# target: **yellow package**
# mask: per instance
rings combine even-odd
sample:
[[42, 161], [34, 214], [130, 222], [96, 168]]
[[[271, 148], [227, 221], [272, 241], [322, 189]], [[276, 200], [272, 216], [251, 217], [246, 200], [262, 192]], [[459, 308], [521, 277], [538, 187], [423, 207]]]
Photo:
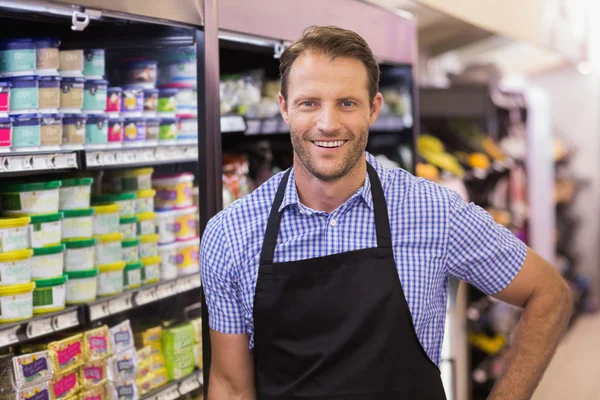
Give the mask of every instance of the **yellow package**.
[[157, 326], [146, 330], [142, 332], [143, 345], [146, 346], [156, 342], [160, 342], [162, 337], [162, 328], [161, 326]]
[[52, 342], [48, 344], [49, 354], [54, 374], [59, 375], [71, 370], [82, 365], [84, 357], [83, 350], [83, 334], [79, 334], [59, 341]]
[[80, 400], [104, 400], [105, 398], [105, 392], [104, 385], [101, 385], [94, 388], [81, 393], [80, 392], [79, 399]]
[[152, 373], [152, 385], [151, 385], [153, 390], [158, 388], [168, 383], [168, 374], [166, 368], [163, 368]]
[[166, 363], [165, 358], [163, 353], [162, 352], [160, 353], [152, 356], [152, 371], [154, 372], [161, 369], [166, 368]]
[[194, 339], [195, 343], [202, 343], [202, 318], [198, 318], [190, 321], [194, 329]]
[[149, 374], [145, 376], [146, 377], [136, 379], [136, 384], [140, 396], [143, 396], [153, 390], [152, 384], [154, 379], [153, 374]]
[[80, 373], [81, 386], [86, 389], [91, 389], [96, 387], [105, 383], [107, 379], [107, 359], [102, 359], [85, 363], [80, 369], [81, 375]]
[[198, 369], [203, 369], [203, 355], [202, 344], [195, 344], [193, 350], [194, 354], [195, 364]]
[[137, 372], [136, 379], [144, 379], [147, 375], [151, 373], [152, 369], [152, 365], [153, 357], [151, 353], [151, 346], [147, 346], [137, 351], [136, 357], [137, 359]]
[[74, 369], [62, 375], [56, 376], [51, 380], [51, 386], [52, 398], [56, 400], [62, 399], [66, 399], [78, 393], [80, 389], [79, 375], [79, 371], [76, 369]]
[[110, 337], [110, 332], [108, 326], [104, 325], [100, 327], [84, 333], [84, 344], [86, 361], [91, 361], [103, 359], [112, 354], [112, 347]]
[[146, 346], [141, 349], [137, 350], [136, 355], [138, 363], [142, 363], [148, 360], [151, 360], [152, 356], [152, 349], [150, 346]]

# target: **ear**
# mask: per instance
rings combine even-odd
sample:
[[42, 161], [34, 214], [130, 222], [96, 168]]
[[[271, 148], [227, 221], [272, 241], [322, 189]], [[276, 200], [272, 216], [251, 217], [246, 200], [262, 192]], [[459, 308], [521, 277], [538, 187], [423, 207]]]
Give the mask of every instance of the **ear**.
[[289, 124], [289, 120], [288, 116], [287, 105], [286, 101], [281, 93], [279, 93], [278, 96], [278, 102], [280, 110], [280, 112], [284, 121], [288, 124]]
[[371, 106], [370, 113], [369, 124], [370, 126], [374, 124], [381, 110], [383, 102], [383, 97], [381, 93], [377, 93], [374, 98]]

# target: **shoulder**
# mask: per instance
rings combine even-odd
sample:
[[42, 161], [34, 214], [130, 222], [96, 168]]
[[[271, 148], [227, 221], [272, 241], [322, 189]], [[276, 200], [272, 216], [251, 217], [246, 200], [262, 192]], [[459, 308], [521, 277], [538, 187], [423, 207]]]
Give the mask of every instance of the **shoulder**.
[[423, 206], [435, 206], [443, 209], [448, 210], [456, 200], [458, 194], [454, 191], [445, 187], [425, 179], [417, 177], [402, 169], [398, 168], [386, 170], [384, 188], [386, 194], [386, 198], [391, 198], [393, 204], [405, 204], [417, 203]]

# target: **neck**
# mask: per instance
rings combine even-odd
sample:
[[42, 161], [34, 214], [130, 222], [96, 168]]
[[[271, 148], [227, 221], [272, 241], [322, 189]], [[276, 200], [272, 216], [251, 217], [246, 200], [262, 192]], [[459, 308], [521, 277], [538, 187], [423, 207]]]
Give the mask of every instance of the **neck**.
[[330, 213], [336, 209], [353, 195], [364, 184], [366, 177], [366, 159], [364, 153], [361, 158], [348, 174], [338, 180], [329, 182], [320, 180], [313, 175], [299, 162], [295, 158], [294, 167], [294, 177], [300, 201], [306, 206], [314, 210], [323, 211]]

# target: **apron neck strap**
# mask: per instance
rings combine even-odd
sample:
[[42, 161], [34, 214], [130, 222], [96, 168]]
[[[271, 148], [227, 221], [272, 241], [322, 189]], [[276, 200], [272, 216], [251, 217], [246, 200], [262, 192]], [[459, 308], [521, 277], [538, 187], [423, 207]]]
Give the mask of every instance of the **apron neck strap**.
[[[381, 183], [376, 171], [372, 165], [367, 162], [367, 171], [370, 180], [376, 228], [377, 242], [379, 248], [386, 247], [392, 247], [390, 227], [385, 197]], [[275, 250], [282, 212], [278, 211], [282, 202], [291, 172], [291, 167], [284, 175], [280, 183], [270, 212], [260, 257], [260, 265], [273, 264]]]

